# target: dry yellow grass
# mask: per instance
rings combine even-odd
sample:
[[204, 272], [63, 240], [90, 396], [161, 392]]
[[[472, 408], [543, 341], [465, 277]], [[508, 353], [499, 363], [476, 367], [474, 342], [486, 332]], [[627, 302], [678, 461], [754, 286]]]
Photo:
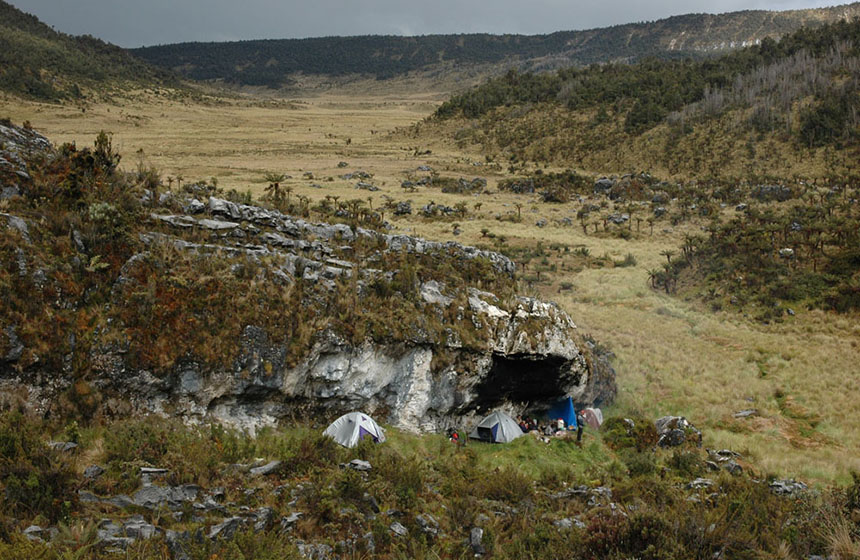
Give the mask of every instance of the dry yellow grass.
[[[587, 269], [567, 277], [556, 273], [553, 285], [540, 285], [535, 289], [567, 310], [583, 331], [611, 347], [616, 356], [620, 397], [610, 413], [683, 414], [705, 431], [705, 445], [737, 449], [767, 472], [818, 482], [848, 481], [850, 469], [860, 470], [860, 324], [857, 317], [799, 310], [797, 316], [777, 325], [763, 326], [738, 314], [706, 311], [698, 304], [650, 290], [646, 270], [660, 266], [664, 249], [677, 250], [683, 233], [696, 225], [665, 231], [659, 225], [651, 236], [644, 231], [628, 241], [583, 234], [575, 218], [578, 204], [546, 205], [533, 196], [497, 193], [474, 196], [451, 195], [432, 189], [405, 194], [399, 186], [408, 171], [426, 163], [445, 176], [486, 177], [492, 189], [504, 173], [497, 167], [471, 164], [483, 160], [482, 154], [466, 152], [442, 138], [388, 132], [415, 123], [431, 113], [437, 101], [432, 94], [346, 95], [333, 93], [285, 102], [238, 99], [210, 105], [184, 103], [144, 93], [121, 100], [79, 108], [3, 99], [0, 115], [27, 121], [54, 141], [89, 145], [99, 130], [112, 131], [126, 168], [133, 168], [139, 158], [157, 167], [164, 177], [182, 175], [186, 181], [216, 177], [223, 188], [262, 194], [267, 170], [292, 175], [293, 195], [306, 195], [314, 202], [329, 194], [345, 200], [371, 197], [376, 208], [385, 194], [397, 200], [412, 199], [414, 209], [430, 200], [452, 206], [461, 201], [468, 203], [469, 216], [459, 221], [463, 233], [455, 238], [449, 221], [428, 221], [415, 216], [392, 219], [396, 230], [442, 240], [456, 239], [467, 244], [486, 243], [482, 228], [507, 237], [509, 245], [552, 243], [587, 246], [592, 255], [620, 259], [630, 252], [637, 260], [636, 267]], [[371, 172], [379, 193], [355, 190], [354, 183], [336, 177], [357, 168]], [[777, 393], [821, 417], [814, 428], [779, 403]], [[516, 212], [514, 204], [522, 204], [522, 223], [499, 222], [496, 215]], [[762, 416], [745, 420], [733, 419], [734, 411], [757, 408]], [[571, 281], [573, 290], [558, 292], [559, 281]], [[556, 225], [564, 217], [572, 218], [574, 226]], [[547, 228], [534, 227], [541, 217], [548, 221]], [[312, 181], [301, 178], [306, 170], [316, 175]], [[337, 167], [339, 160], [350, 163], [344, 170]]]

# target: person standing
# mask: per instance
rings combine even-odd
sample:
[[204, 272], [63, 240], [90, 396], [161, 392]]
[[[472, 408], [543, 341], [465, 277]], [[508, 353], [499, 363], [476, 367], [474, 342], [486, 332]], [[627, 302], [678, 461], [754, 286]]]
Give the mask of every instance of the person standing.
[[577, 438], [576, 440], [578, 445], [581, 445], [581, 441], [584, 425], [586, 421], [584, 413], [581, 410], [577, 415], [576, 419], [577, 423]]

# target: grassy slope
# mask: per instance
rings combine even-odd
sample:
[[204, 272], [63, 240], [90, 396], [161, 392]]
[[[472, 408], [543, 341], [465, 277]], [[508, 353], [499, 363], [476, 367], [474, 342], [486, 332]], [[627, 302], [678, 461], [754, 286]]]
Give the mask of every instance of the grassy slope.
[[176, 81], [169, 72], [151, 66], [135, 58], [122, 49], [89, 36], [77, 37], [56, 32], [33, 16], [24, 13], [5, 2], [0, 1], [0, 89], [19, 95], [48, 100], [81, 97], [84, 90], [98, 88], [102, 90], [108, 83], [129, 82], [136, 84], [159, 85], [171, 84], [175, 86]]

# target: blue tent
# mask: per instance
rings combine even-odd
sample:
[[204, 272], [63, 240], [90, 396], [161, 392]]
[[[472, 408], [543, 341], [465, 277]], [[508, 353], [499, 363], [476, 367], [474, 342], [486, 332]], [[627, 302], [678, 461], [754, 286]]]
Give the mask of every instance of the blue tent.
[[568, 396], [565, 400], [561, 401], [550, 409], [547, 414], [551, 420], [555, 420], [561, 417], [564, 421], [566, 426], [576, 428], [577, 426], [576, 415], [576, 411], [572, 402], [572, 398]]

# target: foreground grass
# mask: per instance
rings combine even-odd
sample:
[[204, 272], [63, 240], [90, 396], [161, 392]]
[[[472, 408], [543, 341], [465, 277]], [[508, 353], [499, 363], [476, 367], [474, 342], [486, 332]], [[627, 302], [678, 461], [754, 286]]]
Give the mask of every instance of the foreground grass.
[[[215, 426], [186, 427], [174, 421], [146, 418], [85, 426], [61, 425], [10, 411], [0, 413], [0, 477], [4, 508], [0, 518], [0, 558], [113, 558], [96, 533], [96, 520], [108, 518], [120, 522], [135, 512], [160, 529], [204, 535], [228, 515], [247, 515], [269, 507], [274, 520], [258, 531], [241, 530], [228, 539], [192, 538], [184, 546], [188, 559], [297, 558], [300, 543], [328, 546], [342, 558], [462, 558], [475, 556], [468, 542], [476, 527], [483, 530], [479, 545], [493, 558], [552, 558], [564, 556], [606, 558], [712, 558], [716, 552], [734, 558], [791, 558], [830, 553], [844, 559], [860, 550], [854, 514], [860, 513], [858, 481], [845, 490], [800, 493], [790, 498], [773, 495], [766, 483], [747, 474], [706, 473], [703, 451], [691, 446], [666, 451], [652, 449], [654, 430], [639, 430], [632, 439], [616, 429], [625, 423], [608, 421], [609, 431], [587, 433], [583, 447], [561, 439], [546, 443], [529, 435], [503, 446], [475, 443], [460, 447], [437, 435], [417, 436], [390, 430], [385, 444], [364, 443], [349, 451], [321, 435], [322, 426], [290, 425], [264, 431], [255, 439]], [[225, 512], [203, 511], [189, 505], [175, 514], [163, 508], [123, 510], [77, 499], [79, 488], [103, 497], [124, 493], [132, 495], [141, 487], [140, 467], [164, 467], [170, 470], [155, 485], [198, 484], [203, 495], [221, 487]], [[163, 536], [133, 542], [123, 554], [130, 559], [168, 558], [172, 552]], [[49, 544], [28, 541], [20, 532], [31, 523], [58, 527], [59, 535]], [[75, 438], [81, 445], [70, 453], [48, 449], [47, 440]], [[280, 467], [264, 477], [248, 474], [249, 466], [271, 460], [281, 461]], [[709, 490], [690, 489], [686, 483], [703, 474], [714, 482]], [[84, 479], [82, 472], [90, 463], [102, 465], [106, 472], [93, 480]], [[371, 470], [360, 473], [344, 465], [355, 458], [370, 462]], [[299, 522], [287, 528], [280, 525], [281, 518], [300, 512]], [[395, 522], [408, 534], [398, 537], [393, 528]], [[37, 480], [39, 485], [20, 484], [20, 480]]]

